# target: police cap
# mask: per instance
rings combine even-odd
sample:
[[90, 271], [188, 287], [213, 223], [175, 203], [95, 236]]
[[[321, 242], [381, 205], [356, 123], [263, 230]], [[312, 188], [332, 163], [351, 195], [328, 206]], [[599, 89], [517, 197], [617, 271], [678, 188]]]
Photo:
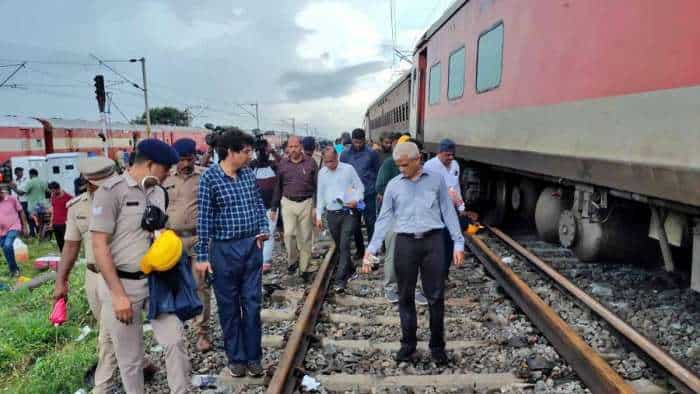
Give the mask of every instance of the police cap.
[[187, 138], [183, 138], [176, 141], [172, 146], [180, 157], [185, 156], [190, 156], [196, 154], [196, 143], [193, 139]]
[[104, 156], [96, 156], [82, 159], [78, 162], [78, 169], [85, 179], [91, 183], [99, 186], [106, 180], [112, 176], [116, 172], [115, 164], [112, 160]]
[[166, 166], [171, 166], [175, 164], [179, 161], [179, 155], [171, 146], [162, 141], [155, 139], [143, 139], [137, 146], [137, 153], [141, 154], [156, 163]]

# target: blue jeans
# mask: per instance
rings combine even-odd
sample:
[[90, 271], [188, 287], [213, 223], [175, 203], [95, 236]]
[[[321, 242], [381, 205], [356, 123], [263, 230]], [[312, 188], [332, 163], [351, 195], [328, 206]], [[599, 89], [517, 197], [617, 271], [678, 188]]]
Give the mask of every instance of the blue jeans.
[[211, 244], [210, 257], [213, 273], [213, 286], [218, 305], [218, 311], [224, 337], [224, 345], [229, 362], [233, 364], [259, 362], [262, 357], [261, 335], [262, 271], [262, 250], [257, 247], [255, 237], [238, 240], [214, 240]]
[[13, 244], [18, 235], [18, 231], [14, 230], [10, 230], [6, 235], [0, 237], [0, 245], [2, 248], [5, 257], [7, 261], [10, 273], [18, 272], [19, 268], [16, 263], [14, 252]]

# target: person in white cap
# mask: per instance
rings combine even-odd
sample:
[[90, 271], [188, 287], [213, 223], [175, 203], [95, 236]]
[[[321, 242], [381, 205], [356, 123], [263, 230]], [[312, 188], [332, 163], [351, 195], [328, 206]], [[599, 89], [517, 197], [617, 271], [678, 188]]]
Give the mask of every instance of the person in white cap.
[[[68, 294], [68, 279], [78, 257], [82, 242], [85, 242], [85, 251], [87, 267], [85, 271], [85, 291], [90, 310], [95, 318], [99, 323], [101, 305], [98, 295], [97, 286], [99, 275], [93, 252], [89, 225], [91, 217], [93, 194], [101, 184], [115, 174], [114, 162], [106, 157], [100, 156], [81, 160], [78, 164], [79, 171], [88, 180], [86, 192], [72, 199], [67, 203], [68, 212], [64, 239], [65, 243], [62, 252], [54, 288], [54, 299], [66, 298]], [[107, 330], [100, 330], [98, 339], [99, 359], [100, 368], [95, 371], [95, 384], [109, 386], [113, 384], [112, 377], [117, 367], [116, 357]]]

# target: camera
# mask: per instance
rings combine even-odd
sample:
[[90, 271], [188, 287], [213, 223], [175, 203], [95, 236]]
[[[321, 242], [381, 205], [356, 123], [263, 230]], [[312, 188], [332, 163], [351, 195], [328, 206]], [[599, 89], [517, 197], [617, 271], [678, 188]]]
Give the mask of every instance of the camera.
[[211, 148], [209, 149], [215, 150], [217, 146], [218, 142], [218, 138], [222, 133], [223, 135], [223, 130], [215, 130], [208, 133], [205, 137], [205, 143]]

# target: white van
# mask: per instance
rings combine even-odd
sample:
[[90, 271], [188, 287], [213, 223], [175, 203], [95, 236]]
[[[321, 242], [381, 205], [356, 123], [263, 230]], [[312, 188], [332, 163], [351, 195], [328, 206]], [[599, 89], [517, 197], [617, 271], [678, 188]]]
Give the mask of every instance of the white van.
[[46, 167], [46, 156], [19, 156], [11, 158], [11, 165], [13, 172], [13, 178], [14, 176], [14, 169], [21, 166], [24, 170], [24, 177], [29, 178], [29, 170], [33, 168], [37, 170], [39, 174], [39, 178], [46, 182], [48, 182]]
[[60, 184], [61, 188], [66, 192], [70, 194], [74, 194], [74, 180], [80, 176], [78, 168], [78, 161], [88, 156], [85, 152], [68, 152], [66, 153], [54, 153], [46, 155], [46, 167], [47, 181], [52, 182], [54, 181]]

